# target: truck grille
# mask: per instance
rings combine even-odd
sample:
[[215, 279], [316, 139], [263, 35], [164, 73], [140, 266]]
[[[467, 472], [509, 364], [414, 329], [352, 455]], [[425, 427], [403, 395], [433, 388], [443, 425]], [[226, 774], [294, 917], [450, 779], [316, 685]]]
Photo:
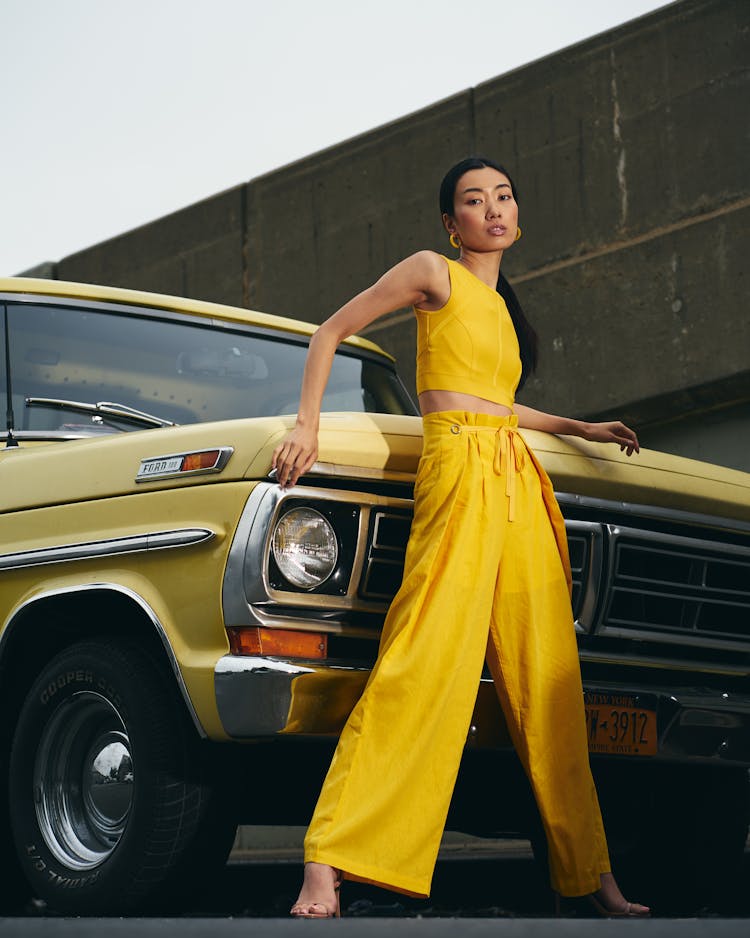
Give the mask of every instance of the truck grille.
[[712, 643], [719, 639], [750, 641], [750, 550], [735, 545], [721, 545], [662, 534], [616, 528], [612, 533], [611, 587], [603, 624], [605, 630], [618, 629], [662, 633], [666, 636], [704, 638]]
[[[364, 599], [376, 601], [390, 601], [398, 590], [402, 579], [406, 542], [408, 538], [412, 517], [410, 512], [395, 512], [391, 510], [374, 510], [371, 515], [366, 556], [359, 594]], [[573, 582], [573, 614], [577, 619], [582, 612], [592, 563], [594, 530], [599, 531], [601, 526], [575, 522], [567, 522], [567, 531]]]
[[409, 534], [412, 517], [411, 511], [376, 510], [371, 513], [365, 562], [360, 588], [360, 597], [375, 601], [390, 601], [398, 590], [402, 579], [406, 544]]
[[[576, 628], [587, 652], [663, 660], [665, 655], [685, 662], [696, 659], [708, 664], [750, 654], [750, 537], [750, 525], [643, 506], [634, 506], [563, 495], [558, 497], [568, 515], [565, 521], [573, 584], [572, 609]], [[300, 620], [317, 627], [330, 622], [343, 629], [337, 639], [357, 641], [376, 638], [382, 624], [382, 617], [401, 584], [413, 509], [411, 499], [355, 490], [310, 489], [305, 496], [280, 497], [276, 486], [268, 517], [283, 502], [309, 504], [332, 519], [340, 540], [341, 570], [317, 591], [305, 591], [271, 579], [275, 568], [259, 553], [267, 549], [267, 541], [259, 537], [252, 543], [258, 557], [248, 547], [237, 563], [254, 563], [265, 572], [254, 596], [246, 595], [258, 620], [284, 627], [296, 627]]]
[[594, 523], [571, 521], [566, 521], [566, 530], [572, 577], [572, 601], [573, 615], [579, 629], [587, 631], [591, 628], [601, 567], [601, 525]]

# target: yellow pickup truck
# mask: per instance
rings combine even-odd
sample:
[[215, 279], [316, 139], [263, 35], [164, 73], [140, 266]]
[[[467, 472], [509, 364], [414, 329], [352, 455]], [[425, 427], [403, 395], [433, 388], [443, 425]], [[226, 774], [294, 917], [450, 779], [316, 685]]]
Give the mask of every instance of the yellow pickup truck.
[[[351, 338], [339, 350], [324, 402], [319, 461], [293, 489], [281, 491], [270, 472], [271, 452], [294, 421], [305, 351], [313, 325], [247, 310], [98, 286], [26, 279], [0, 279], [0, 401], [6, 420], [0, 439], [0, 774], [0, 900], [6, 910], [31, 895], [69, 914], [123, 913], [184, 903], [226, 860], [237, 824], [302, 823], [309, 817], [333, 744], [370, 673], [385, 611], [399, 584], [412, 507], [412, 485], [421, 447], [421, 422], [389, 356], [367, 341]], [[583, 673], [591, 755], [613, 850], [648, 882], [648, 901], [667, 864], [677, 865], [680, 890], [712, 895], [733, 882], [748, 829], [750, 745], [750, 475], [645, 450], [628, 461], [614, 448], [529, 431], [525, 433], [553, 480], [566, 521], [574, 575], [573, 605]], [[449, 823], [456, 830], [538, 838], [538, 822], [488, 677], [480, 686]]]

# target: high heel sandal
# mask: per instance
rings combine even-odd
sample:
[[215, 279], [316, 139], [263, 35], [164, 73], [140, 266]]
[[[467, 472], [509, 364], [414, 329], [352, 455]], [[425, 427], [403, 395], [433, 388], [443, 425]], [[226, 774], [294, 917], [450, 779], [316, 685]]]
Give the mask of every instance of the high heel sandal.
[[343, 878], [343, 871], [335, 868], [331, 868], [334, 874], [334, 881], [335, 905], [331, 910], [324, 902], [310, 902], [306, 903], [297, 901], [290, 910], [290, 916], [299, 918], [312, 919], [322, 918], [341, 917], [340, 904], [340, 891]]
[[[556, 917], [561, 917], [563, 904], [576, 908], [582, 908], [587, 912], [592, 908], [599, 917], [606, 918], [624, 918], [628, 917], [639, 918], [645, 918], [650, 917], [650, 911], [648, 907], [626, 901], [624, 907], [619, 910], [609, 909], [598, 897], [598, 892], [579, 897], [562, 897], [555, 891], [554, 896]], [[586, 906], [591, 907], [586, 911]]]
[[618, 911], [608, 909], [597, 897], [597, 893], [593, 893], [586, 897], [589, 902], [601, 917], [612, 918], [628, 917], [643, 918], [650, 917], [650, 908], [636, 903], [632, 903], [626, 900], [625, 905], [622, 909]]

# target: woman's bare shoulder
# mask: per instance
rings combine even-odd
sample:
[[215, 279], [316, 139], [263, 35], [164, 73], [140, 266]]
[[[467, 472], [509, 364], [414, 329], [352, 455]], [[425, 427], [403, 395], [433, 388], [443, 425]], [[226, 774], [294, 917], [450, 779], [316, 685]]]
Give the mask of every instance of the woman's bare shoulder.
[[447, 269], [446, 257], [432, 250], [425, 249], [417, 252], [406, 258], [406, 262], [412, 265], [414, 269], [418, 269], [430, 275], [440, 275], [445, 273]]
[[410, 265], [416, 282], [419, 282], [423, 294], [418, 305], [422, 308], [428, 310], [441, 308], [450, 296], [450, 279], [447, 260], [443, 255], [431, 250], [422, 250], [405, 259]]

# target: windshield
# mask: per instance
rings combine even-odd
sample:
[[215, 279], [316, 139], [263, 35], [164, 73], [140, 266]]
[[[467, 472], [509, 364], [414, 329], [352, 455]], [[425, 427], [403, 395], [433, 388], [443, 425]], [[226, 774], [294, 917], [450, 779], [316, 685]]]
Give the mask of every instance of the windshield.
[[[163, 421], [183, 424], [237, 418], [296, 413], [307, 345], [305, 337], [288, 333], [210, 325], [196, 325], [183, 320], [117, 313], [67, 306], [8, 304], [10, 357], [15, 431], [84, 433], [139, 429], [139, 424], [105, 411], [93, 413], [72, 405], [104, 403], [134, 409]], [[372, 354], [342, 350], [336, 355], [322, 410], [414, 414], [414, 406], [392, 367]], [[0, 362], [0, 401], [5, 414], [7, 401], [4, 341]], [[29, 398], [55, 400], [55, 405], [36, 402], [26, 405]]]

